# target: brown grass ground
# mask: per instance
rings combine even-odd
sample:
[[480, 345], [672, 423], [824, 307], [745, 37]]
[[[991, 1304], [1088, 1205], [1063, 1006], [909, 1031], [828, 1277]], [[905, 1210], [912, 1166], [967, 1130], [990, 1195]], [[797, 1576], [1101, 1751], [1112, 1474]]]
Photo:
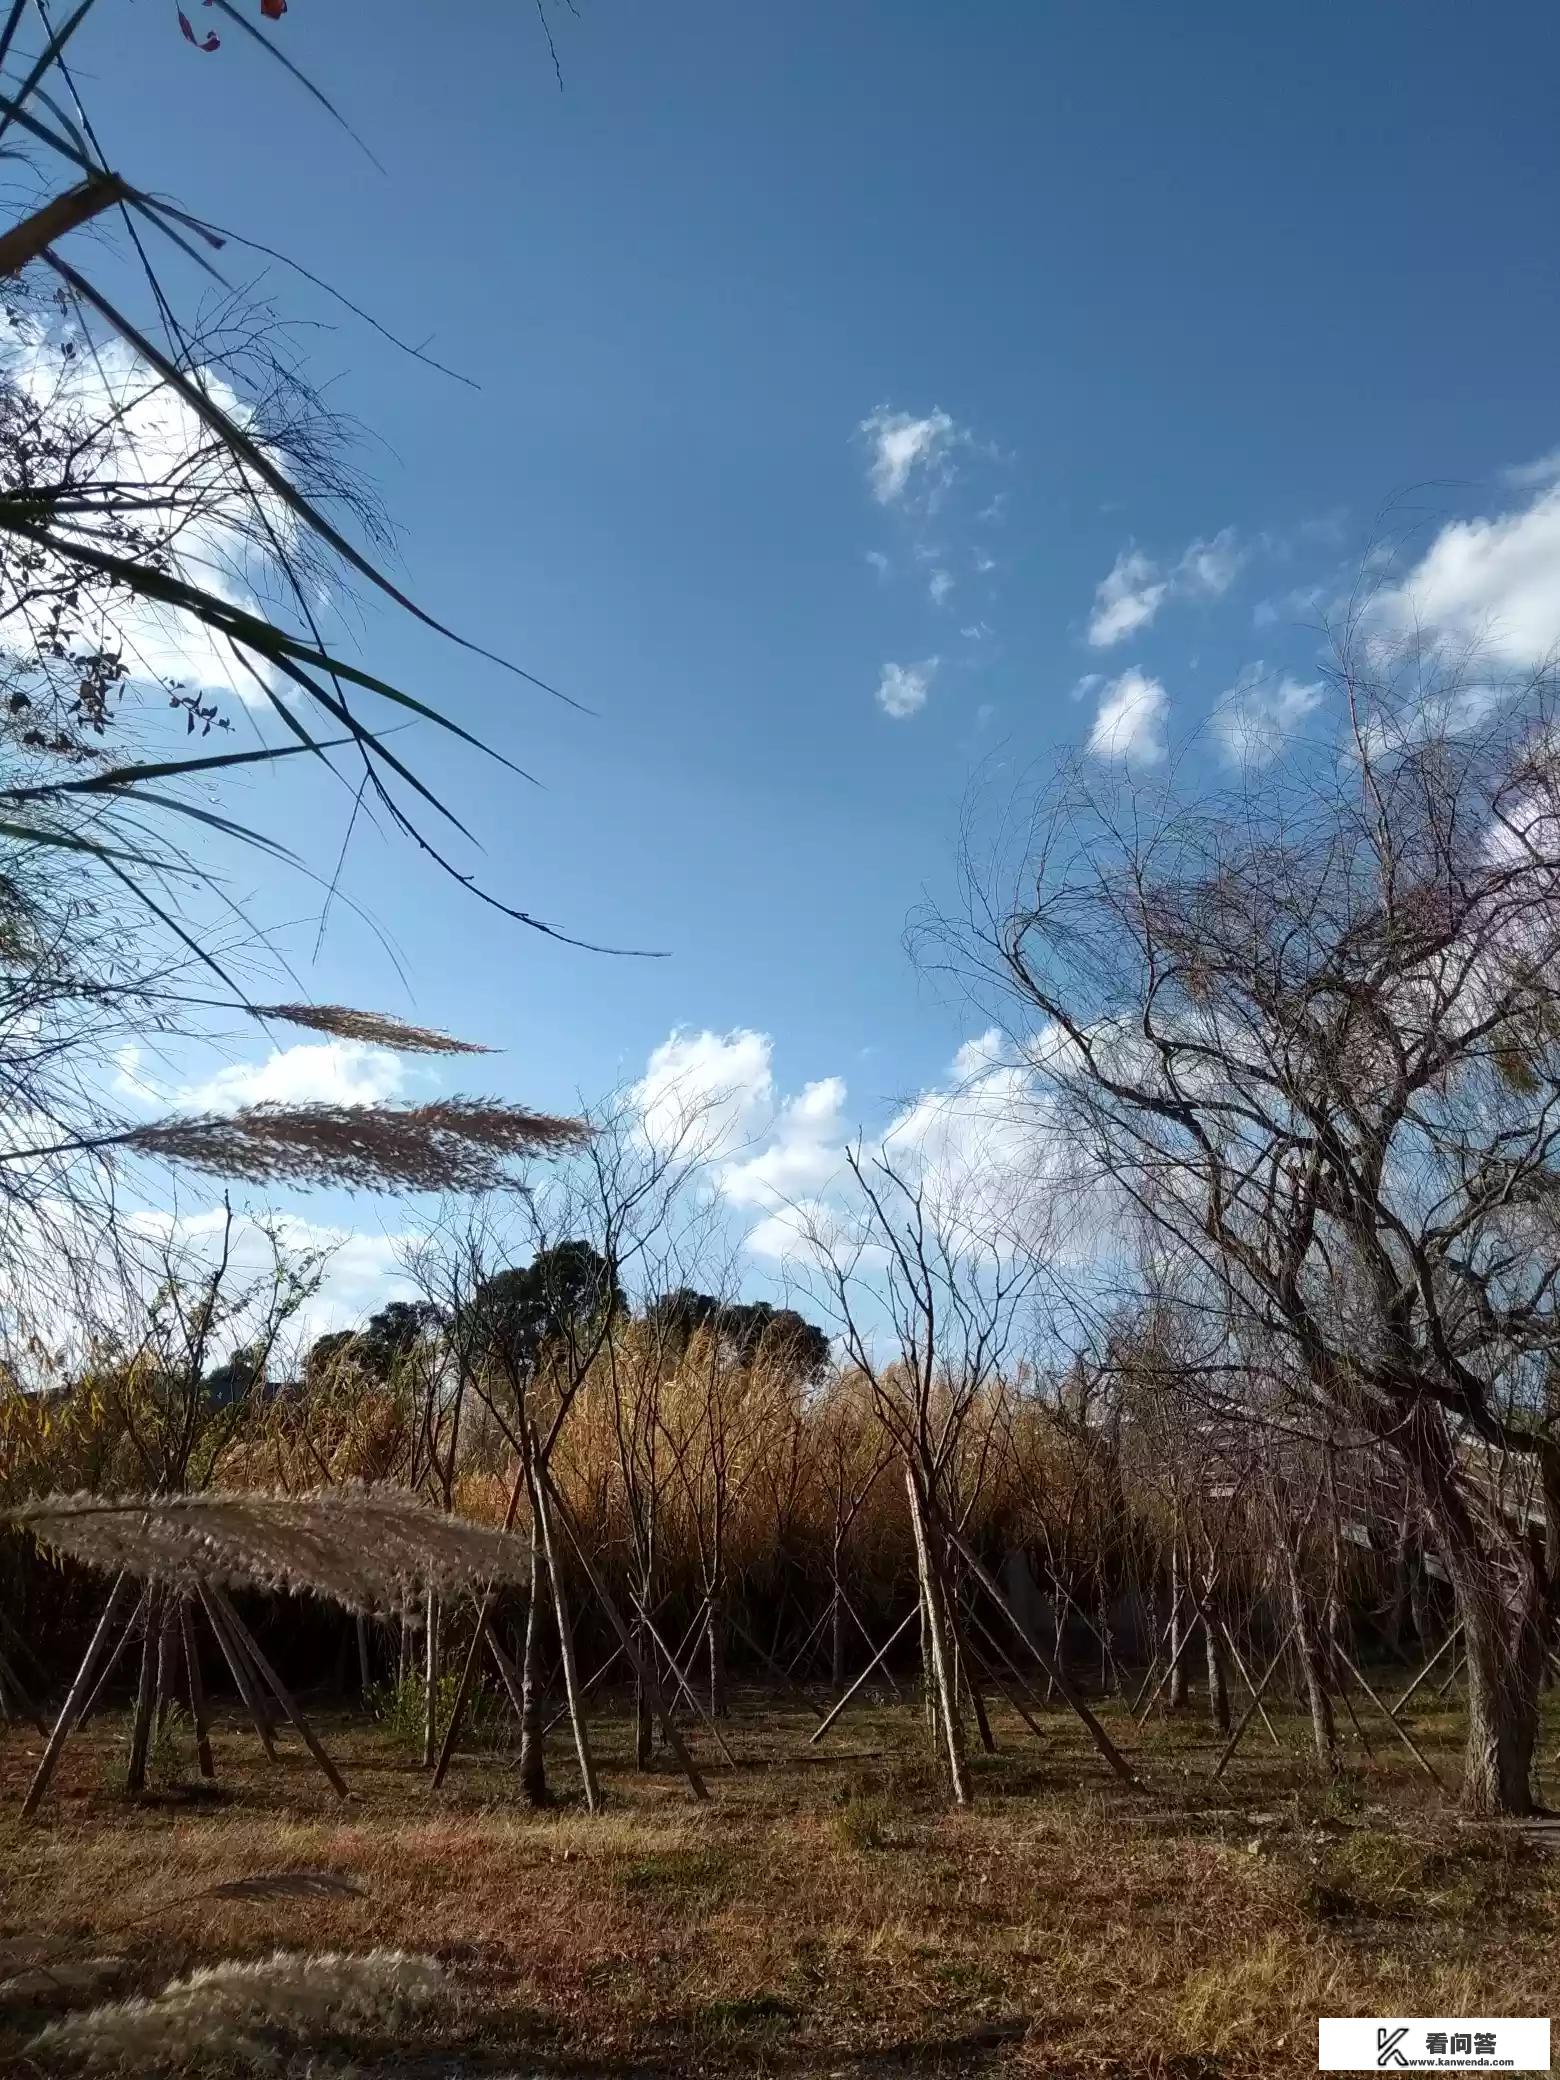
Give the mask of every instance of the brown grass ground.
[[[917, 1710], [880, 1701], [846, 1715], [819, 1759], [801, 1759], [813, 1721], [791, 1702], [747, 1692], [726, 1729], [738, 1769], [697, 1740], [714, 1796], [700, 1808], [667, 1764], [642, 1777], [629, 1769], [627, 1721], [608, 1710], [593, 1721], [609, 1807], [593, 1819], [580, 1808], [564, 1728], [554, 1736], [555, 1810], [534, 1816], [518, 1805], [507, 1756], [463, 1756], [440, 1794], [382, 1728], [336, 1714], [319, 1722], [355, 1793], [340, 1807], [290, 1734], [275, 1769], [231, 1713], [218, 1722], [219, 1799], [191, 1793], [192, 1759], [164, 1756], [162, 1792], [132, 1805], [112, 1788], [125, 1723], [109, 1717], [73, 1745], [37, 1822], [15, 1817], [40, 1742], [29, 1728], [0, 1728], [0, 1941], [38, 1941], [64, 1980], [74, 1959], [104, 1960], [76, 1977], [114, 1994], [152, 1990], [192, 1966], [286, 1947], [360, 1951], [382, 1943], [434, 1955], [447, 1967], [456, 1997], [412, 2045], [358, 2044], [359, 2070], [424, 2074], [954, 2074], [1215, 2076], [1314, 2072], [1318, 2013], [1551, 2014], [1560, 2004], [1560, 1860], [1511, 1831], [1465, 1828], [1390, 1735], [1366, 1721], [1376, 1758], [1351, 1741], [1349, 1773], [1331, 1788], [1307, 1765], [1302, 1724], [1279, 1716], [1280, 1750], [1256, 1727], [1221, 1785], [1208, 1780], [1217, 1745], [1195, 1710], [1133, 1735], [1120, 1708], [1105, 1713], [1144, 1774], [1140, 1793], [1108, 1778], [1070, 1717], [1048, 1713], [1044, 1745], [999, 1707], [997, 1756], [974, 1758], [975, 1807], [946, 1811]], [[308, 1867], [351, 1875], [361, 1897], [248, 1901], [201, 1899], [203, 1886], [259, 1872]], [[40, 2020], [36, 1977], [0, 1995], [0, 2061], [16, 2057]], [[1457, 1715], [1432, 1709], [1410, 1721], [1443, 1775], [1456, 1785]], [[1560, 1741], [1560, 1714], [1551, 1702], [1546, 1751]]]

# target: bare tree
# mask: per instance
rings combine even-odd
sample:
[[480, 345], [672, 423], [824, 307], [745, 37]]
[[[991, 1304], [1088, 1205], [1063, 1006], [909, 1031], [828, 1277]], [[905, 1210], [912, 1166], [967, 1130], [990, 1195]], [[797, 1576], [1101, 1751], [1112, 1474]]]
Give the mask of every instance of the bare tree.
[[968, 1804], [971, 1795], [962, 1718], [954, 1542], [972, 1501], [964, 1432], [984, 1393], [999, 1378], [1020, 1330], [1035, 1266], [1004, 1237], [973, 1233], [956, 1194], [934, 1190], [903, 1150], [884, 1149], [869, 1159], [859, 1147], [847, 1151], [847, 1168], [860, 1200], [858, 1214], [832, 1233], [813, 1223], [803, 1235], [806, 1258], [817, 1268], [809, 1283], [839, 1335], [848, 1358], [870, 1393], [874, 1410], [901, 1466], [916, 1559], [928, 1704], [956, 1805]]
[[1336, 668], [1338, 741], [1249, 765], [1240, 784], [1199, 789], [1179, 775], [1139, 785], [1076, 761], [1063, 771], [1028, 831], [1022, 880], [972, 871], [969, 916], [952, 935], [955, 961], [999, 1000], [1032, 1079], [1036, 1133], [1058, 1136], [1162, 1235], [1181, 1295], [1218, 1327], [1202, 1377], [1209, 1396], [1260, 1421], [1400, 1466], [1451, 1578], [1466, 1636], [1470, 1694], [1464, 1801], [1474, 1813], [1528, 1812], [1541, 1670], [1560, 1583], [1560, 1316], [1553, 1237], [1560, 1169], [1560, 790], [1548, 680], [1504, 687], [1454, 675], [1399, 691], [1362, 673], [1363, 638]]

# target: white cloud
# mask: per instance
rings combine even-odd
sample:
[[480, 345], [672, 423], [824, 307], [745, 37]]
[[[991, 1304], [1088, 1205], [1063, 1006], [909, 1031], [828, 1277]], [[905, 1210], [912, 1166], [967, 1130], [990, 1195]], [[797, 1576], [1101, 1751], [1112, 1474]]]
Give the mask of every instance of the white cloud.
[[933, 604], [939, 606], [944, 605], [953, 592], [955, 585], [953, 574], [945, 568], [937, 568], [932, 574], [928, 584], [928, 594]]
[[1275, 758], [1321, 702], [1325, 689], [1320, 681], [1301, 682], [1286, 674], [1272, 680], [1264, 678], [1264, 668], [1259, 662], [1227, 693], [1214, 718], [1214, 729], [1226, 761], [1250, 768], [1266, 765]]
[[[276, 541], [286, 546], [296, 532], [291, 514], [272, 493], [252, 490], [240, 470], [177, 392], [119, 341], [103, 342], [93, 352], [71, 352], [33, 323], [0, 320], [0, 367], [39, 409], [45, 429], [79, 450], [75, 468], [83, 482], [156, 491], [162, 515], [153, 528], [182, 514], [177, 537], [177, 569], [188, 581], [232, 604], [252, 609], [255, 604], [245, 577], [259, 507]], [[132, 678], [176, 681], [206, 691], [227, 690], [249, 705], [267, 705], [265, 693], [205, 623], [147, 601], [115, 596], [106, 626], [91, 633], [108, 648], [121, 648]], [[210, 370], [197, 373], [213, 402], [241, 427], [251, 416], [235, 392]], [[91, 446], [81, 443], [83, 430], [94, 436]]]
[[937, 408], [923, 417], [879, 407], [862, 422], [860, 429], [872, 445], [868, 473], [873, 496], [882, 504], [893, 504], [905, 495], [917, 473], [928, 480], [933, 491], [948, 478], [950, 449], [962, 436], [949, 414]]
[[319, 1102], [352, 1106], [383, 1102], [401, 1096], [410, 1074], [400, 1057], [386, 1049], [351, 1040], [335, 1039], [274, 1048], [262, 1063], [228, 1065], [203, 1082], [180, 1090], [175, 1101], [184, 1110], [226, 1113], [263, 1102], [297, 1105]]
[[[287, 1349], [277, 1352], [282, 1365], [324, 1332], [355, 1326], [391, 1299], [416, 1297], [416, 1286], [401, 1267], [414, 1238], [403, 1234], [361, 1231], [312, 1222], [291, 1214], [257, 1216], [237, 1214], [229, 1238], [227, 1290], [235, 1295], [265, 1277], [275, 1261], [270, 1234], [292, 1258], [325, 1257], [318, 1290], [299, 1310], [286, 1331]], [[221, 1208], [181, 1217], [148, 1210], [127, 1215], [127, 1226], [160, 1249], [169, 1244], [190, 1276], [211, 1265], [226, 1219]], [[247, 1324], [242, 1320], [233, 1323], [223, 1341], [230, 1347], [244, 1342]]]
[[1063, 1044], [1055, 1033], [1037, 1036], [1021, 1054], [995, 1028], [959, 1047], [946, 1084], [926, 1091], [898, 1115], [884, 1134], [884, 1150], [895, 1167], [912, 1171], [928, 1211], [957, 1248], [984, 1254], [1030, 1251], [1052, 1263], [1081, 1261], [1100, 1250], [1105, 1214], [1093, 1175], [1077, 1148], [1076, 1134], [1063, 1125], [1037, 1071]]
[[1095, 648], [1109, 648], [1152, 623], [1169, 591], [1169, 582], [1159, 574], [1158, 566], [1135, 548], [1122, 551], [1109, 573], [1096, 588], [1095, 605], [1088, 625], [1087, 640]]
[[1110, 572], [1097, 586], [1086, 638], [1094, 648], [1110, 648], [1151, 625], [1162, 607], [1171, 599], [1212, 599], [1224, 596], [1244, 565], [1246, 552], [1240, 547], [1234, 529], [1226, 528], [1211, 538], [1193, 540], [1173, 566], [1168, 569], [1131, 544], [1120, 552]]
[[651, 1052], [644, 1075], [632, 1092], [646, 1140], [665, 1154], [674, 1150], [711, 1157], [734, 1152], [772, 1117], [774, 1105], [771, 1037], [749, 1029], [736, 1029], [724, 1034], [678, 1028]]
[[766, 1145], [749, 1159], [728, 1165], [720, 1176], [725, 1197], [737, 1206], [772, 1205], [775, 1200], [789, 1203], [817, 1193], [834, 1179], [843, 1163], [845, 1082], [836, 1075], [807, 1084], [800, 1095], [786, 1102], [774, 1119]]
[[1166, 750], [1163, 732], [1170, 705], [1163, 684], [1133, 668], [1104, 686], [1087, 747], [1097, 757], [1143, 765], [1156, 764], [1164, 758]]
[[880, 581], [886, 581], [891, 573], [891, 563], [889, 557], [883, 552], [874, 549], [866, 551], [865, 560], [874, 571]]
[[1526, 669], [1548, 662], [1560, 647], [1560, 485], [1544, 491], [1521, 511], [1448, 523], [1403, 582], [1380, 595], [1374, 604], [1374, 619], [1380, 627], [1399, 636], [1419, 632], [1466, 647], [1506, 667]]
[[917, 713], [925, 706], [939, 661], [935, 656], [913, 665], [884, 664], [875, 697], [878, 705], [893, 720], [905, 719]]

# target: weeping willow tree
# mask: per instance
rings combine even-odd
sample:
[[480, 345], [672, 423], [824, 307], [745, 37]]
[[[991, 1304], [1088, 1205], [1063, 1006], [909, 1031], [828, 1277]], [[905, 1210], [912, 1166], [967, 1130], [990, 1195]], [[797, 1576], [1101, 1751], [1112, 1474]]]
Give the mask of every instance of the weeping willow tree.
[[[0, 231], [0, 1222], [5, 1262], [42, 1272], [55, 1310], [114, 1235], [125, 1164], [137, 1160], [256, 1182], [463, 1191], [494, 1185], [508, 1159], [573, 1145], [575, 1124], [478, 1096], [407, 1108], [262, 1107], [238, 1114], [148, 1121], [116, 1096], [115, 1053], [132, 1036], [202, 1033], [214, 1013], [450, 1056], [476, 1051], [439, 1033], [348, 1007], [268, 1002], [266, 933], [232, 903], [216, 862], [234, 847], [313, 872], [264, 831], [225, 813], [221, 790], [236, 777], [284, 786], [308, 770], [340, 789], [347, 838], [323, 888], [322, 917], [338, 901], [345, 846], [364, 820], [377, 821], [490, 912], [553, 938], [569, 938], [507, 894], [480, 886], [448, 848], [470, 835], [390, 733], [412, 722], [521, 770], [428, 701], [370, 668], [328, 635], [323, 603], [358, 591], [552, 696], [544, 681], [445, 625], [385, 573], [388, 523], [353, 463], [350, 429], [322, 404], [275, 313], [225, 278], [234, 251], [268, 249], [144, 191], [105, 160], [86, 100], [92, 33], [107, 17], [93, 0], [54, 15], [44, 0], [14, 0], [0, 18], [0, 148], [21, 172], [20, 201]], [[211, 54], [225, 37], [280, 63], [329, 120], [344, 119], [284, 54], [282, 9], [262, 8], [259, 23], [215, 0], [222, 24], [188, 40]], [[262, 730], [254, 749], [226, 745], [234, 697]], [[196, 307], [178, 291], [193, 269], [206, 286]]]

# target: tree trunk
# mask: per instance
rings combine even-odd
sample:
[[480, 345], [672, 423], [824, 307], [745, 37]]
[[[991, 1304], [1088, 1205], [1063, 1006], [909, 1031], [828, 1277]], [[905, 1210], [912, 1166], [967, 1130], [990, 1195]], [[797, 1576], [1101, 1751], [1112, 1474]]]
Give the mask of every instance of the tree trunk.
[[1522, 1816], [1533, 1813], [1532, 1774], [1538, 1730], [1538, 1697], [1541, 1650], [1513, 1653], [1505, 1638], [1481, 1636], [1482, 1628], [1467, 1627], [1468, 1726], [1463, 1795], [1463, 1808], [1476, 1817]]
[[522, 1795], [530, 1806], [541, 1807], [548, 1801], [543, 1742], [543, 1720], [540, 1681], [540, 1660], [543, 1599], [546, 1592], [546, 1570], [538, 1521], [533, 1505], [531, 1526], [530, 1585], [521, 1668], [521, 1691], [522, 1697], [519, 1778]]
[[706, 1620], [706, 1634], [708, 1657], [710, 1712], [712, 1718], [727, 1716], [729, 1712], [725, 1659], [725, 1629], [720, 1592], [718, 1588], [711, 1591], [707, 1599]]
[[1538, 1732], [1539, 1677], [1553, 1615], [1549, 1585], [1560, 1568], [1560, 1468], [1543, 1463], [1547, 1531], [1542, 1550], [1520, 1537], [1504, 1538], [1494, 1525], [1480, 1522], [1470, 1510], [1443, 1428], [1426, 1423], [1408, 1435], [1413, 1463], [1435, 1543], [1451, 1580], [1462, 1637], [1469, 1697], [1463, 1808], [1476, 1817], [1522, 1817], [1535, 1811], [1531, 1780]]
[[959, 1709], [947, 1602], [944, 1591], [945, 1571], [941, 1563], [940, 1544], [924, 1513], [920, 1492], [911, 1469], [906, 1467], [906, 1482], [924, 1601], [926, 1632], [931, 1651], [933, 1680], [937, 1709], [948, 1762], [953, 1800], [961, 1808], [970, 1802], [970, 1790], [964, 1753], [962, 1722]]
[[126, 1791], [137, 1795], [145, 1789], [148, 1757], [151, 1743], [156, 1697], [156, 1677], [161, 1631], [163, 1593], [159, 1585], [153, 1584], [145, 1604], [139, 1676], [126, 1772]]
[[1411, 1619], [1415, 1635], [1423, 1651], [1428, 1654], [1433, 1646], [1437, 1629], [1435, 1610], [1422, 1554], [1415, 1552], [1409, 1558], [1408, 1594]]
[[831, 1693], [837, 1698], [845, 1687], [845, 1658], [846, 1640], [844, 1599], [839, 1569], [839, 1557], [836, 1550], [831, 1567], [832, 1594], [830, 1617], [830, 1677]]
[[547, 1497], [539, 1483], [532, 1482], [533, 1521], [539, 1523], [546, 1566], [551, 1583], [566, 1697], [587, 1810], [593, 1813], [599, 1809], [600, 1795], [583, 1712], [573, 1646], [572, 1627], [565, 1585], [555, 1546]]
[[[632, 1627], [639, 1663], [634, 1672], [635, 1754], [636, 1767], [642, 1771], [649, 1769], [652, 1757], [654, 1732], [654, 1716], [643, 1676], [643, 1666], [652, 1648], [642, 1615], [633, 1618]], [[641, 1612], [653, 1609], [652, 1586], [648, 1575], [642, 1582], [638, 1605]]]
[[1206, 1656], [1209, 1713], [1212, 1723], [1220, 1733], [1228, 1734], [1231, 1727], [1231, 1715], [1226, 1663], [1217, 1628], [1217, 1620], [1210, 1604], [1205, 1604], [1203, 1622]]
[[1313, 1612], [1303, 1590], [1296, 1555], [1286, 1539], [1283, 1547], [1295, 1632], [1307, 1694], [1317, 1761], [1322, 1768], [1336, 1775], [1339, 1768], [1336, 1729], [1325, 1677], [1324, 1655]]
[[436, 1592], [430, 1588], [427, 1592], [425, 1604], [424, 1712], [422, 1766], [426, 1769], [433, 1768], [439, 1742], [437, 1726], [441, 1664], [440, 1603]]
[[1167, 1701], [1168, 1708], [1174, 1710], [1184, 1705], [1186, 1693], [1185, 1655], [1182, 1651], [1183, 1629], [1186, 1620], [1183, 1611], [1181, 1556], [1178, 1540], [1172, 1544], [1169, 1593], [1171, 1610], [1168, 1646], [1171, 1662]]

